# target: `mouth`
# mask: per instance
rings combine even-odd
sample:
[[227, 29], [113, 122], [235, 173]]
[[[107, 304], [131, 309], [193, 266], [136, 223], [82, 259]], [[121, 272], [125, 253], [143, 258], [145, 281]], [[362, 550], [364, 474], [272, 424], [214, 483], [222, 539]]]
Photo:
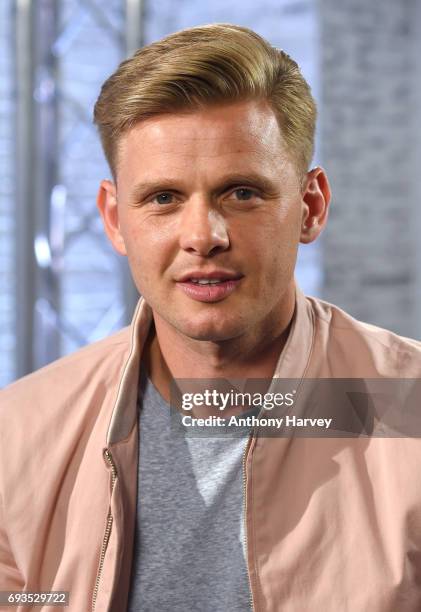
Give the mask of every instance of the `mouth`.
[[194, 300], [204, 302], [217, 302], [226, 298], [236, 290], [243, 277], [240, 275], [235, 276], [231, 274], [230, 277], [221, 273], [218, 278], [215, 273], [199, 277], [196, 273], [189, 278], [184, 277], [184, 279], [177, 282], [177, 286], [187, 295]]

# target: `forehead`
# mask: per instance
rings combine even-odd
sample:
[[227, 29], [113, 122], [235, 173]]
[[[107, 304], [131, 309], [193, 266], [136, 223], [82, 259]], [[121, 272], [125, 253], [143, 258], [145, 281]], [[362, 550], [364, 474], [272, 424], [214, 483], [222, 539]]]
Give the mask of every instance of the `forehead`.
[[283, 159], [287, 157], [286, 149], [275, 114], [265, 101], [252, 101], [202, 109], [197, 111], [161, 115], [143, 121], [124, 134], [119, 143], [118, 160], [118, 173], [128, 179], [135, 168], [139, 172], [163, 165], [172, 166], [175, 170], [188, 167], [195, 168], [207, 165], [257, 163], [266, 164], [273, 163], [274, 158]]

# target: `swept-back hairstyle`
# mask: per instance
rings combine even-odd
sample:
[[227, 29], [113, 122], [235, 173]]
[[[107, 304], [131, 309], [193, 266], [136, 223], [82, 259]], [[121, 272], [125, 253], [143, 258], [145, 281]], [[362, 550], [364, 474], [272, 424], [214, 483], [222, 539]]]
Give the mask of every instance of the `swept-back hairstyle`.
[[118, 164], [118, 146], [121, 136], [142, 120], [158, 115], [180, 111], [195, 110], [208, 106], [225, 104], [245, 100], [266, 100], [275, 113], [284, 141], [295, 162], [300, 176], [306, 174], [313, 155], [316, 114], [316, 106], [309, 87], [302, 75], [296, 62], [283, 51], [275, 48], [263, 38], [248, 28], [227, 24], [213, 24], [182, 30], [140, 49], [130, 58], [122, 62], [118, 68], [104, 83], [94, 109], [94, 121], [98, 128], [105, 155], [115, 180]]

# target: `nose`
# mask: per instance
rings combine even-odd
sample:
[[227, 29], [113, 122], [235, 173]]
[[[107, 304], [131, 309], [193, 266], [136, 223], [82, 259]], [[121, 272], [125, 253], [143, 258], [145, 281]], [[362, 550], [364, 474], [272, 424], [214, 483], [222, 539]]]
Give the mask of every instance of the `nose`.
[[180, 218], [179, 232], [180, 240], [180, 247], [189, 253], [204, 256], [212, 255], [225, 250], [230, 246], [227, 224], [226, 220], [220, 212], [213, 207], [203, 198], [198, 198], [187, 203]]

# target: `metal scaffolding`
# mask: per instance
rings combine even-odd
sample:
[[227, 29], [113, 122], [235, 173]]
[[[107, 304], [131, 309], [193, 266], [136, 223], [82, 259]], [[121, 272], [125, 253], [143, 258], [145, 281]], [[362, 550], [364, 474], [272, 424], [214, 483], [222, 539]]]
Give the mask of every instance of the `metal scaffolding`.
[[118, 257], [107, 244], [95, 206], [96, 192], [100, 179], [108, 174], [92, 119], [92, 108], [102, 83], [124, 57], [142, 44], [142, 2], [138, 0], [99, 2], [92, 0], [17, 0], [15, 4], [16, 128], [16, 227], [15, 233], [16, 315], [16, 377], [26, 374], [64, 354], [110, 333], [128, 322], [138, 296], [131, 281], [126, 262]]

